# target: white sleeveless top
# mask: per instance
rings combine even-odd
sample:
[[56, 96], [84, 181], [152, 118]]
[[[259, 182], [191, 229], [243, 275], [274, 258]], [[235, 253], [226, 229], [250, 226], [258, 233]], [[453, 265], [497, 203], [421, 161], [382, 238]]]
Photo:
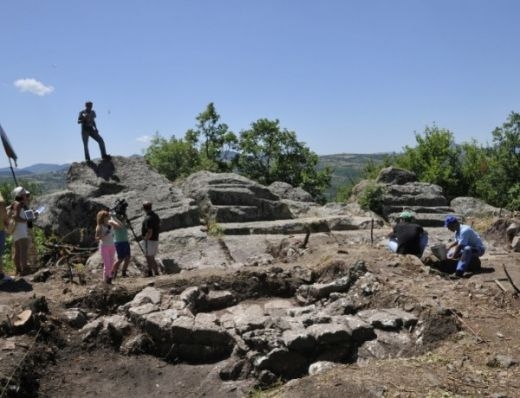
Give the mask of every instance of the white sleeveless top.
[[102, 228], [100, 243], [101, 246], [105, 246], [114, 245], [112, 230], [111, 226], [106, 224], [102, 224], [104, 225], [101, 225], [101, 230]]
[[[15, 229], [12, 235], [13, 242], [18, 240], [24, 238], [28, 238], [28, 229], [27, 222], [18, 222], [17, 220]], [[27, 220], [25, 213], [25, 212], [22, 207], [20, 211], [20, 218]]]

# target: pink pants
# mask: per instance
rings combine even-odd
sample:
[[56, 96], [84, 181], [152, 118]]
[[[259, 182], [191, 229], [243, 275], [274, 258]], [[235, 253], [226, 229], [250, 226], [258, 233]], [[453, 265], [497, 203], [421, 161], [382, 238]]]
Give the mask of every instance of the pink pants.
[[112, 273], [113, 267], [115, 260], [115, 245], [101, 245], [100, 248], [101, 256], [103, 260], [104, 268], [103, 276], [105, 280], [112, 277]]

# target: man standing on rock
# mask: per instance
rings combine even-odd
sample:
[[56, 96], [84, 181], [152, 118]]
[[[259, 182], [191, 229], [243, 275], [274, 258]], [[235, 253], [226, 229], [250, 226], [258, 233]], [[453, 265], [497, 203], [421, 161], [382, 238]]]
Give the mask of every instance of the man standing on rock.
[[105, 144], [103, 139], [99, 134], [95, 120], [96, 116], [95, 112], [92, 108], [93, 104], [90, 100], [85, 103], [85, 109], [80, 112], [78, 118], [78, 123], [81, 124], [81, 131], [84, 148], [85, 161], [90, 162], [90, 158], [88, 146], [88, 141], [89, 137], [93, 138], [94, 140], [98, 142], [102, 158], [105, 159], [110, 159], [110, 155], [106, 154]]
[[148, 276], [159, 275], [159, 267], [154, 256], [157, 254], [158, 246], [158, 241], [160, 222], [160, 218], [152, 209], [152, 203], [148, 201], [143, 203], [143, 210], [145, 211], [146, 215], [142, 223], [141, 233], [143, 238], [142, 247], [147, 262], [148, 270]]
[[485, 247], [479, 235], [468, 225], [460, 224], [456, 217], [452, 215], [448, 215], [445, 220], [445, 225], [450, 231], [455, 232], [455, 241], [447, 247], [448, 251], [447, 257], [450, 259], [458, 259], [455, 274], [458, 277], [462, 277], [465, 272], [471, 272], [480, 271], [481, 266], [479, 258], [485, 253]]
[[420, 258], [424, 251], [428, 242], [428, 235], [420, 225], [414, 222], [414, 218], [411, 212], [405, 211], [400, 214], [397, 225], [393, 228], [393, 232], [389, 236], [390, 239], [388, 247], [394, 252], [401, 254], [411, 254]]

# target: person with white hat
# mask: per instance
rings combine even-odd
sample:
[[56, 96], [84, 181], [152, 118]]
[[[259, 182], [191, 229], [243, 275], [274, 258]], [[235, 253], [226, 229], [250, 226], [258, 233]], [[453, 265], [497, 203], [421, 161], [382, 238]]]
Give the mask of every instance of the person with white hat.
[[13, 258], [16, 269], [16, 275], [19, 276], [23, 275], [27, 266], [28, 240], [28, 233], [27, 218], [24, 209], [27, 191], [23, 187], [19, 186], [12, 191], [12, 196], [14, 197], [14, 201], [12, 205], [12, 217], [16, 224], [12, 236], [14, 252], [13, 253]]
[[5, 276], [3, 269], [3, 257], [5, 249], [6, 230], [5, 229], [9, 221], [6, 209], [6, 206], [4, 198], [0, 192], [0, 284], [4, 280]]

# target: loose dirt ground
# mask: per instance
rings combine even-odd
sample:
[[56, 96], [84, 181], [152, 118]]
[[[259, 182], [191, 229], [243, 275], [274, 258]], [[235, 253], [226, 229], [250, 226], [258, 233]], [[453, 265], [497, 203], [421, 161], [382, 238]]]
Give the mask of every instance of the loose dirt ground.
[[[0, 397], [23, 396], [58, 397], [141, 397], [146, 396], [209, 397], [456, 397], [517, 397], [520, 386], [520, 366], [490, 366], [490, 360], [501, 355], [516, 361], [520, 360], [520, 302], [504, 272], [504, 264], [515, 282], [520, 287], [520, 253], [511, 253], [500, 243], [501, 233], [491, 238], [498, 240], [482, 259], [482, 265], [490, 272], [473, 275], [469, 278], [452, 280], [421, 265], [414, 257], [392, 255], [384, 247], [370, 244], [367, 231], [350, 231], [316, 239], [311, 235], [309, 251], [294, 262], [268, 265], [288, 268], [296, 266], [317, 270], [336, 260], [351, 264], [361, 258], [384, 288], [372, 298], [380, 304], [412, 308], [419, 304], [434, 311], [441, 309], [451, 311], [459, 330], [441, 342], [408, 358], [391, 358], [339, 366], [324, 373], [293, 380], [264, 391], [255, 386], [254, 380], [223, 382], [218, 378], [218, 370], [222, 363], [201, 365], [171, 364], [151, 356], [124, 356], [110, 349], [82, 344], [78, 331], [59, 321], [59, 315], [65, 308], [86, 303], [92, 311], [98, 299], [101, 313], [111, 311], [149, 284], [170, 289], [216, 282], [222, 287], [235, 286], [245, 297], [262, 295], [252, 283], [249, 272], [262, 272], [261, 266], [248, 270], [226, 272], [222, 270], [165, 275], [154, 279], [138, 277], [117, 280], [113, 286], [106, 287], [89, 277], [86, 286], [70, 284], [56, 274], [46, 283], [31, 283], [32, 291], [0, 292], [0, 305], [25, 307], [36, 298], [44, 296], [50, 311], [41, 330], [1, 340], [0, 374], [3, 381], [22, 376], [29, 389], [16, 391], [7, 388], [0, 392]], [[432, 229], [429, 241], [446, 240], [450, 235], [445, 229]], [[374, 241], [378, 242], [389, 231], [378, 230]], [[283, 288], [274, 286], [265, 296], [283, 292]]]

